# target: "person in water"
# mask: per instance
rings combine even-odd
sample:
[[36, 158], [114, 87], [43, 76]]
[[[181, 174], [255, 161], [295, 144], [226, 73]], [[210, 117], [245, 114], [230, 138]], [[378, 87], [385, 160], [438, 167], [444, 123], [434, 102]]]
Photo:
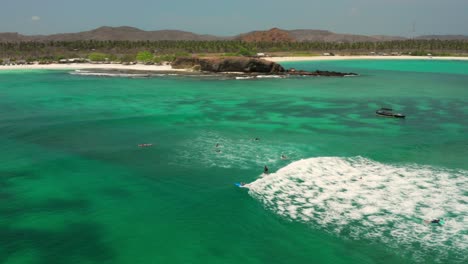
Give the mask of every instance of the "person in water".
[[269, 169], [268, 168], [265, 164], [264, 169], [264, 173], [267, 174], [268, 174]]
[[281, 158], [282, 160], [286, 160], [287, 158], [288, 157], [283, 154], [281, 156]]
[[427, 224], [437, 224], [441, 225], [444, 224], [440, 222], [444, 220], [442, 218], [440, 219], [435, 219], [428, 221], [430, 220], [427, 220], [423, 221]]

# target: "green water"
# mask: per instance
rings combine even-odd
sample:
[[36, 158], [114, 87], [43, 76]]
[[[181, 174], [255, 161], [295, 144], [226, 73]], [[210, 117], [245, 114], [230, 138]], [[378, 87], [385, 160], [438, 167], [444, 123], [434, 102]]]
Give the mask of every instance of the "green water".
[[[346, 78], [313, 78], [238, 80], [201, 79], [179, 76], [141, 79], [79, 76], [63, 71], [0, 72], [0, 250], [0, 263], [48, 263], [425, 263], [464, 263], [468, 252], [466, 225], [460, 227], [449, 219], [442, 229], [430, 229], [428, 234], [452, 230], [443, 240], [444, 254], [415, 238], [407, 242], [412, 246], [410, 250], [398, 246], [390, 225], [381, 235], [372, 238], [331, 231], [330, 227], [312, 221], [298, 221], [274, 211], [246, 190], [234, 187], [234, 181], [254, 182], [267, 164], [272, 173], [300, 159], [316, 157], [361, 157], [383, 165], [424, 168], [428, 174], [441, 170], [450, 177], [464, 177], [452, 186], [466, 187], [468, 164], [468, 63], [439, 61], [333, 61], [288, 63], [288, 67], [356, 72], [362, 76]], [[406, 114], [406, 120], [375, 117], [375, 109], [386, 106]], [[453, 197], [453, 208], [467, 208], [468, 195], [465, 188], [458, 197]], [[452, 207], [441, 211], [444, 217], [466, 221], [466, 210], [449, 212]], [[153, 143], [151, 148], [138, 148], [141, 143]], [[281, 153], [287, 155], [289, 160], [280, 160]], [[422, 224], [422, 219], [407, 219]]]

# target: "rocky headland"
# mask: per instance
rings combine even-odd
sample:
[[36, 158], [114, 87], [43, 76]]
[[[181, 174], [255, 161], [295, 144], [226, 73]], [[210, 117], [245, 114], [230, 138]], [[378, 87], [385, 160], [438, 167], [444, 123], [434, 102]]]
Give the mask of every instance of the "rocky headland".
[[284, 67], [277, 63], [261, 59], [244, 57], [212, 58], [184, 57], [179, 57], [171, 63], [173, 69], [185, 69], [202, 72], [227, 73], [259, 74], [264, 74], [306, 76], [325, 76], [334, 77], [353, 76], [358, 75], [355, 73], [345, 73], [330, 71], [323, 71], [319, 70], [313, 71], [297, 70], [293, 68], [286, 70]]
[[216, 58], [208, 58], [186, 57], [181, 57], [176, 59], [171, 64], [174, 69], [191, 69], [195, 71], [216, 72], [216, 73], [227, 72], [252, 73], [266, 73], [277, 74], [287, 72], [280, 64], [259, 59], [242, 57]]

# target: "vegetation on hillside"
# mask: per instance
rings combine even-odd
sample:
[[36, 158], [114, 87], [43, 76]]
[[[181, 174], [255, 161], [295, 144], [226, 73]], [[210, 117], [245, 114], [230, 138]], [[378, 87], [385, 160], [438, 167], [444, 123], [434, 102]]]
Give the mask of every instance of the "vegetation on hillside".
[[52, 61], [62, 58], [88, 58], [93, 61], [115, 60], [124, 62], [128, 61], [157, 62], [171, 60], [176, 56], [195, 54], [216, 54], [251, 56], [258, 52], [275, 53], [275, 52], [304, 53], [308, 54], [330, 52], [341, 54], [368, 54], [372, 52], [398, 52], [416, 55], [425, 55], [429, 53], [436, 55], [468, 54], [468, 41], [458, 40], [410, 40], [375, 42], [341, 43], [319, 42], [253, 42], [231, 41], [94, 41], [63, 41], [39, 42], [0, 43], [0, 59], [12, 59]]

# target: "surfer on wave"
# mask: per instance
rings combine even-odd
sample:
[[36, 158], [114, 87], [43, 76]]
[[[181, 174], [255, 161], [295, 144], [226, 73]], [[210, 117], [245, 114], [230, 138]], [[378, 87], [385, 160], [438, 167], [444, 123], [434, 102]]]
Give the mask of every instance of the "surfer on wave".
[[444, 221], [441, 217], [441, 219], [425, 220], [423, 221], [427, 224], [434, 224], [443, 225], [444, 223]]

